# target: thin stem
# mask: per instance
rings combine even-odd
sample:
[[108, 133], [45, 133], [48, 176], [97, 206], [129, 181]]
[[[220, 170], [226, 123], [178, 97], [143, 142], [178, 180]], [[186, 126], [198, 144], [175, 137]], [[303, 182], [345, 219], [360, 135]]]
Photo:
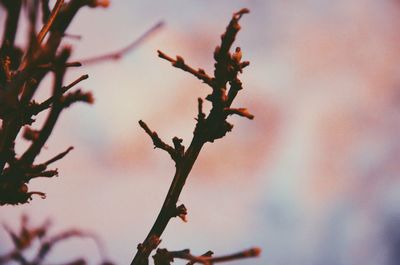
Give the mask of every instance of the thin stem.
[[172, 258], [176, 258], [183, 259], [191, 261], [190, 265], [191, 264], [199, 263], [209, 265], [216, 263], [232, 261], [245, 258], [257, 257], [261, 253], [261, 249], [257, 248], [253, 248], [249, 249], [232, 254], [228, 255], [214, 257], [202, 255], [203, 256], [196, 256], [192, 255], [188, 249], [179, 251], [170, 251], [164, 250], [164, 253], [168, 255]]
[[57, 0], [57, 1], [52, 11], [48, 20], [39, 33], [37, 38], [38, 40], [38, 44], [42, 43], [43, 40], [53, 24], [64, 2], [64, 0]]
[[186, 64], [185, 63], [183, 58], [179, 56], [176, 56], [176, 60], [159, 50], [157, 51], [159, 57], [168, 61], [175, 67], [182, 69], [182, 70], [190, 73], [207, 84], [212, 87], [214, 85], [213, 78], [206, 74], [204, 70], [200, 68], [197, 70], [193, 68]]
[[[33, 108], [32, 112], [34, 116], [35, 115], [40, 112], [50, 107], [51, 105], [60, 95], [54, 95], [52, 96], [43, 102], [38, 105], [31, 107]], [[86, 74], [81, 76], [68, 85], [62, 87], [61, 94], [63, 94], [73, 87], [77, 84], [84, 80], [88, 79], [90, 77]]]
[[126, 54], [133, 50], [158, 31], [164, 26], [164, 22], [160, 21], [153, 26], [141, 35], [141, 36], [125, 47], [117, 51], [97, 56], [90, 58], [80, 60], [81, 63], [85, 65], [89, 64], [98, 63], [103, 61], [112, 60], [117, 60], [121, 58]]

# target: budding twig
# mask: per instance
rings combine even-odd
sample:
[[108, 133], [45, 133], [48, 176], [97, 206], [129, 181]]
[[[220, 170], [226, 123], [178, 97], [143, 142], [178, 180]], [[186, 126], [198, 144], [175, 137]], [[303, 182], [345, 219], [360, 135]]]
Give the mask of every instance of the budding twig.
[[155, 147], [155, 148], [159, 148], [165, 151], [170, 154], [171, 158], [174, 160], [176, 160], [178, 155], [176, 150], [172, 147], [161, 140], [156, 132], [150, 130], [146, 123], [141, 120], [140, 119], [139, 124], [144, 130], [151, 138]]
[[224, 108], [226, 115], [231, 115], [235, 114], [240, 116], [245, 117], [249, 119], [254, 119], [254, 115], [250, 114], [246, 108]]
[[213, 86], [213, 79], [208, 75], [206, 73], [203, 69], [199, 68], [200, 69], [196, 70], [185, 63], [183, 58], [180, 56], [176, 56], [176, 60], [159, 50], [157, 50], [158, 54], [159, 57], [166, 60], [170, 62], [174, 67], [182, 69], [182, 70], [190, 73], [210, 86]]

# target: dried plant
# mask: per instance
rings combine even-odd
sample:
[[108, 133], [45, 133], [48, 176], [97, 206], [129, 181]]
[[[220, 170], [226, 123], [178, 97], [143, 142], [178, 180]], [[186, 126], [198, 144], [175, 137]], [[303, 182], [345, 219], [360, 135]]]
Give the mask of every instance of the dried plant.
[[[176, 205], [187, 178], [204, 144], [208, 142], [212, 142], [225, 136], [234, 126], [227, 121], [228, 116], [236, 114], [251, 119], [255, 117], [244, 108], [231, 108], [232, 104], [239, 91], [244, 87], [238, 76], [249, 63], [248, 61], [242, 61], [242, 52], [238, 46], [233, 53], [229, 52], [240, 28], [239, 21], [243, 14], [249, 13], [249, 9], [243, 9], [234, 14], [225, 32], [221, 37], [221, 44], [214, 51], [215, 66], [213, 78], [202, 69], [197, 70], [186, 64], [183, 58], [177, 55], [175, 59], [158, 50], [159, 57], [171, 62], [174, 67], [179, 68], [193, 75], [212, 88], [212, 93], [205, 98], [212, 103], [212, 108], [207, 116], [203, 111], [203, 100], [199, 97], [197, 121], [191, 142], [186, 151], [181, 139], [177, 137], [172, 138], [173, 147], [161, 140], [157, 133], [151, 130], [144, 121], [139, 121], [140, 125], [151, 138], [155, 148], [159, 148], [167, 152], [175, 163], [176, 171], [160, 212], [145, 240], [137, 248], [137, 252], [131, 264], [136, 265], [145, 265], [149, 263], [148, 259], [152, 251], [157, 248], [161, 241], [161, 236], [170, 220], [175, 217], [179, 217], [185, 221], [188, 209], [183, 205]], [[257, 247], [240, 253], [223, 257], [213, 258], [209, 257], [212, 252], [207, 252], [207, 255], [198, 257], [192, 255], [189, 250], [177, 251], [170, 252], [165, 249], [159, 249], [153, 257], [156, 265], [164, 265], [169, 264], [176, 258], [187, 259], [191, 264], [195, 263], [212, 264], [218, 262], [241, 258], [257, 256], [260, 252]]]
[[[28, 183], [34, 178], [43, 177], [50, 178], [59, 174], [57, 169], [47, 169], [51, 164], [62, 158], [71, 151], [72, 147], [43, 163], [35, 163], [35, 159], [41, 151], [53, 130], [62, 111], [76, 102], [93, 103], [93, 95], [89, 92], [85, 92], [79, 89], [69, 93], [69, 90], [80, 82], [88, 78], [87, 74], [81, 76], [68, 85], [64, 85], [64, 76], [68, 67], [78, 67], [83, 64], [96, 63], [101, 61], [120, 58], [133, 49], [150, 35], [162, 26], [162, 22], [158, 23], [139, 38], [127, 46], [116, 52], [82, 60], [78, 62], [68, 62], [71, 52], [71, 47], [60, 47], [61, 39], [70, 36], [65, 32], [75, 16], [82, 7], [107, 7], [109, 3], [107, 0], [71, 0], [65, 3], [61, 0], [57, 0], [51, 11], [49, 5], [49, 0], [32, 0], [28, 1], [18, 0], [0, 0], [0, 4], [6, 10], [7, 17], [4, 27], [4, 34], [0, 50], [0, 117], [2, 124], [0, 131], [0, 205], [10, 204], [12, 205], [28, 203], [34, 194], [45, 197], [45, 193], [38, 191], [29, 191]], [[28, 9], [29, 34], [26, 49], [19, 48], [15, 42], [20, 14], [23, 8]], [[47, 74], [52, 74], [54, 78], [51, 97], [44, 101], [39, 103], [33, 99], [42, 81]], [[22, 154], [15, 154], [15, 141], [22, 128], [23, 130], [22, 137], [32, 143]], [[47, 119], [39, 130], [30, 127], [35, 122], [34, 117], [48, 110]], [[36, 29], [40, 7], [41, 9], [43, 25], [38, 33]]]
[[[61, 41], [70, 23], [79, 10], [85, 6], [94, 7], [107, 5], [107, 1], [84, 0], [72, 0], [65, 4], [63, 0], [58, 0], [50, 12], [48, 0], [39, 1], [4, 0], [0, 2], [7, 12], [7, 16], [2, 44], [0, 50], [0, 117], [2, 121], [2, 127], [0, 133], [0, 205], [9, 204], [22, 204], [28, 202], [34, 194], [45, 196], [43, 192], [29, 191], [28, 185], [29, 181], [38, 177], [52, 177], [58, 174], [57, 170], [49, 170], [48, 166], [63, 157], [73, 148], [69, 148], [65, 151], [43, 163], [34, 163], [53, 130], [61, 112], [75, 102], [93, 103], [93, 98], [90, 92], [84, 92], [79, 89], [73, 92], [68, 92], [72, 87], [89, 76], [84, 74], [69, 85], [63, 85], [63, 79], [67, 68], [82, 65], [77, 62], [68, 62], [71, 52], [71, 47], [60, 47]], [[18, 20], [23, 6], [28, 10], [29, 32], [29, 39], [27, 47], [23, 50], [14, 43], [18, 28]], [[33, 99], [45, 75], [54, 74], [52, 96], [39, 104]], [[32, 144], [21, 154], [17, 155], [14, 150], [16, 137], [22, 128], [26, 128], [22, 136]], [[46, 121], [38, 131], [30, 127], [34, 122], [33, 117], [49, 109]], [[39, 7], [41, 5], [43, 25], [38, 34], [36, 31]]]

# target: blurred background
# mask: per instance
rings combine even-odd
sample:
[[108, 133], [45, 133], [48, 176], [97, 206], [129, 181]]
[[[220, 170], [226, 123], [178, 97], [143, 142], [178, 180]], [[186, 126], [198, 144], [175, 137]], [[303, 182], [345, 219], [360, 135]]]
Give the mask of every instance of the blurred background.
[[[241, 76], [245, 88], [234, 103], [235, 107], [246, 107], [256, 116], [254, 121], [233, 117], [234, 130], [221, 140], [206, 145], [193, 169], [180, 199], [189, 210], [188, 223], [183, 223], [180, 219], [172, 220], [164, 233], [161, 246], [173, 250], [188, 248], [198, 255], [212, 249], [216, 254], [227, 254], [258, 245], [263, 251], [260, 258], [234, 262], [230, 264], [317, 265], [400, 264], [400, 140], [400, 2], [396, 0], [246, 0], [126, 1], [114, 0], [107, 9], [82, 9], [67, 32], [82, 36], [81, 40], [65, 38], [64, 43], [73, 46], [73, 58], [77, 60], [110, 52], [125, 46], [160, 20], [166, 25], [139, 47], [118, 61], [111, 61], [69, 70], [65, 84], [88, 72], [90, 78], [79, 85], [94, 92], [96, 103], [92, 106], [77, 104], [65, 111], [38, 161], [44, 161], [73, 144], [74, 151], [56, 164], [60, 172], [59, 178], [34, 180], [29, 189], [46, 192], [47, 199], [34, 198], [29, 205], [0, 207], [0, 223], [18, 229], [22, 213], [29, 215], [33, 224], [40, 224], [48, 218], [52, 220], [54, 233], [70, 228], [77, 228], [97, 234], [102, 241], [108, 258], [119, 264], [129, 264], [135, 252], [136, 245], [144, 239], [157, 215], [174, 172], [174, 164], [165, 152], [153, 149], [151, 141], [136, 122], [141, 118], [167, 142], [174, 136], [183, 137], [185, 146], [189, 144], [195, 124], [197, 97], [205, 97], [211, 90], [198, 80], [157, 57], [156, 50], [161, 50], [172, 56], [179, 54], [193, 67], [201, 67], [211, 74], [214, 64], [212, 54], [233, 13], [246, 6], [252, 12], [241, 19], [242, 28], [235, 43], [243, 49], [243, 59], [252, 62]], [[59, 244], [48, 258], [48, 263], [59, 263], [72, 258], [84, 256], [93, 264], [102, 259], [91, 240], [72, 239]], [[0, 253], [5, 253], [13, 246], [4, 229], [0, 229]], [[23, 44], [27, 32], [19, 32], [19, 43]], [[4, 23], [4, 11], [0, 9], [0, 22]], [[21, 150], [25, 143], [18, 143]]]

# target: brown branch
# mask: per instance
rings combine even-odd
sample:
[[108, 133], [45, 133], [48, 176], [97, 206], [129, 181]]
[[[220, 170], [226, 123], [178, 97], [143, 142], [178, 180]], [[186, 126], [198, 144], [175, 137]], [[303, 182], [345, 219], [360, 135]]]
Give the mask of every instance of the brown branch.
[[89, 77], [89, 75], [85, 74], [81, 76], [68, 85], [63, 87], [62, 90], [64, 92], [65, 92], [77, 84], [84, 80], [88, 79]]
[[85, 65], [102, 62], [102, 61], [113, 60], [118, 60], [136, 48], [162, 28], [165, 22], [161, 21], [159, 22], [149, 29], [138, 38], [131, 43], [125, 47], [117, 51], [94, 57], [80, 60], [81, 63]]
[[[240, 28], [238, 21], [243, 14], [249, 12], [246, 8], [233, 15], [232, 19], [223, 36], [221, 46], [226, 54], [225, 60], [221, 54], [221, 48], [217, 48], [214, 56], [217, 62], [215, 65], [215, 77], [211, 78], [205, 75], [204, 71], [197, 71], [185, 64], [182, 58], [178, 56], [176, 60], [159, 51], [160, 57], [169, 61], [176, 67], [195, 75], [213, 88], [213, 94], [209, 96], [212, 102], [212, 109], [207, 117], [203, 112], [202, 107], [203, 102], [200, 98], [198, 101], [198, 113], [197, 122], [192, 140], [188, 148], [183, 155], [178, 161], [174, 159], [176, 163], [176, 169], [174, 177], [160, 211], [151, 229], [143, 243], [138, 245], [138, 250], [130, 265], [147, 265], [150, 254], [159, 244], [161, 236], [171, 219], [177, 216], [177, 203], [188, 176], [204, 144], [223, 137], [233, 126], [226, 121], [227, 115], [231, 102], [227, 102], [226, 87], [226, 81], [236, 79], [240, 69], [236, 67], [240, 62], [237, 57], [234, 61], [229, 55], [229, 50], [237, 33]], [[151, 131], [146, 124], [140, 121], [140, 125], [152, 139], [155, 146], [165, 150], [170, 153], [172, 158], [175, 150], [161, 141], [156, 133]], [[244, 110], [230, 110], [246, 116], [248, 116]], [[158, 263], [161, 264], [169, 264], [167, 263]]]
[[[52, 96], [43, 102], [38, 105], [32, 105], [31, 108], [30, 113], [31, 111], [32, 115], [35, 115], [44, 110], [49, 108], [54, 102], [57, 98], [58, 94], [57, 96], [54, 95]], [[59, 93], [63, 94], [73, 87], [77, 84], [84, 80], [88, 79], [89, 76], [86, 74], [81, 76], [68, 85], [67, 86], [63, 86], [61, 92]]]
[[57, 1], [54, 7], [51, 12], [50, 16], [48, 20], [43, 26], [41, 30], [38, 35], [37, 40], [39, 44], [42, 43], [43, 40], [53, 24], [62, 6], [63, 6], [64, 0], [57, 0]]
[[204, 70], [200, 68], [196, 70], [185, 63], [183, 58], [179, 56], [176, 56], [176, 60], [159, 50], [157, 50], [158, 54], [159, 57], [166, 60], [170, 62], [174, 67], [182, 69], [182, 70], [190, 73], [210, 86], [213, 86], [213, 81], [214, 81], [210, 76], [206, 74]]
[[[209, 251], [205, 252], [205, 253], [200, 256], [202, 257], [212, 257], [213, 254], [215, 254], [211, 251]], [[194, 261], [190, 261], [185, 265], [193, 265], [197, 262]]]
[[167, 144], [159, 138], [158, 134], [154, 131], [151, 131], [147, 125], [146, 123], [141, 120], [140, 119], [139, 124], [148, 135], [149, 135], [153, 142], [155, 148], [159, 148], [165, 151], [170, 154], [171, 158], [175, 161], [177, 160], [178, 156], [178, 154], [176, 150], [171, 146]]
[[44, 163], [43, 164], [47, 166], [50, 164], [55, 162], [61, 159], [67, 155], [70, 151], [74, 149], [72, 146], [70, 147], [65, 151], [52, 158]]
[[[54, 70], [55, 68], [53, 64], [49, 63], [46, 64], [38, 65], [37, 68], [42, 69], [50, 70]], [[68, 62], [63, 66], [66, 67], [79, 67], [83, 65], [79, 62]]]
[[92, 93], [90, 92], [83, 92], [82, 90], [78, 89], [77, 91], [71, 92], [67, 94], [63, 97], [61, 99], [62, 104], [63, 108], [65, 108], [69, 107], [72, 103], [79, 102], [84, 102], [89, 104], [93, 104], [94, 102], [94, 98]]
[[254, 120], [254, 115], [250, 114], [246, 108], [224, 108], [226, 115], [231, 115], [235, 114], [240, 116], [245, 117], [252, 120], [253, 118]]
[[62, 93], [62, 84], [65, 72], [65, 68], [61, 66], [65, 64], [65, 63], [70, 54], [70, 49], [64, 49], [57, 60], [57, 69], [55, 73], [55, 80], [53, 86], [53, 97], [56, 97], [50, 112], [42, 128], [36, 141], [32, 142], [31, 146], [25, 151], [20, 160], [22, 164], [26, 164], [28, 165], [32, 163], [37, 155], [39, 154], [42, 148], [49, 137], [54, 127], [63, 108], [60, 100]]
[[31, 173], [26, 175], [27, 178], [30, 179], [42, 177], [47, 178], [51, 178], [55, 176], [58, 176], [58, 171], [57, 169], [55, 170], [50, 170], [44, 171], [37, 173]]
[[[172, 262], [176, 258], [182, 259], [191, 261], [188, 264], [202, 263], [200, 264], [210, 265], [215, 263], [232, 261], [241, 259], [246, 258], [257, 257], [261, 253], [261, 249], [257, 248], [253, 248], [236, 253], [228, 255], [216, 257], [207, 256], [201, 255], [203, 256], [195, 256], [191, 254], [189, 249], [178, 251], [169, 251], [166, 249], [158, 249], [156, 254], [153, 256], [154, 260], [159, 262], [159, 264], [168, 264], [161, 261], [168, 262]], [[209, 254], [209, 252], [205, 254]]]

